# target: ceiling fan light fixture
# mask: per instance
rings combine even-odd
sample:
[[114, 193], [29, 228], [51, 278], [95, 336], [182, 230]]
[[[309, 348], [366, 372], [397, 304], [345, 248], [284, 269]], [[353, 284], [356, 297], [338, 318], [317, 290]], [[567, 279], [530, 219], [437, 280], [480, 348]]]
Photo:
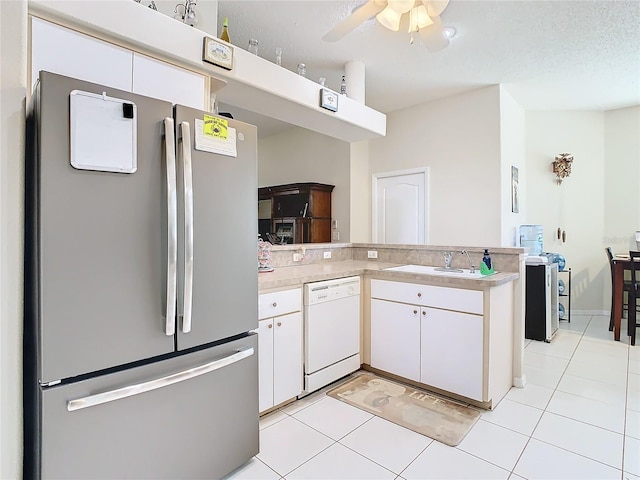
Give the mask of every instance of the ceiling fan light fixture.
[[430, 17], [434, 17], [439, 16], [445, 9], [448, 6], [449, 0], [422, 0], [423, 3], [427, 10], [427, 12]]
[[387, 0], [388, 7], [392, 9], [400, 15], [409, 12], [414, 6], [416, 0]]
[[421, 29], [433, 24], [433, 20], [429, 17], [427, 13], [427, 9], [422, 5], [420, 5], [411, 9], [409, 13], [409, 26], [408, 31], [409, 33], [418, 31]]
[[381, 25], [388, 29], [392, 31], [399, 31], [399, 27], [401, 16], [401, 14], [397, 12], [388, 5], [384, 10], [377, 14], [376, 18]]

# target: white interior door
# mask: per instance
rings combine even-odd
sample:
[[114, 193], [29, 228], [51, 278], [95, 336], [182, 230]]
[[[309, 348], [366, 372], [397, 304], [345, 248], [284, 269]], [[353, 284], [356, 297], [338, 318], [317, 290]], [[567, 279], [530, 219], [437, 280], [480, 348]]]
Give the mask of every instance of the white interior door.
[[373, 215], [372, 230], [374, 243], [415, 244], [427, 244], [427, 199], [428, 169], [409, 170], [374, 174], [372, 191], [373, 195], [372, 211]]

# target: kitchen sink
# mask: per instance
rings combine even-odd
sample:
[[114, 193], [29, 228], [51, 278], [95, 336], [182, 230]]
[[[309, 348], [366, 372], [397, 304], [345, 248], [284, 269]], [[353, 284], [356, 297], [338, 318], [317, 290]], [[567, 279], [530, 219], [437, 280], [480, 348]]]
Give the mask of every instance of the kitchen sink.
[[395, 267], [385, 268], [386, 271], [391, 271], [431, 275], [446, 276], [456, 278], [481, 278], [487, 276], [481, 274], [479, 269], [472, 273], [469, 269], [446, 269], [442, 267], [427, 266], [421, 265], [414, 265], [410, 264]]

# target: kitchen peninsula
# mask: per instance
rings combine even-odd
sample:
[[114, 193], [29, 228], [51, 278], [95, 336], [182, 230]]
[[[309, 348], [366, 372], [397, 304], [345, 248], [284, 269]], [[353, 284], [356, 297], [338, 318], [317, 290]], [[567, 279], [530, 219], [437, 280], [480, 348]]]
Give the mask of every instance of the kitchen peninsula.
[[[474, 278], [464, 278], [455, 274], [435, 275], [389, 270], [395, 266], [408, 264], [441, 266], [444, 251], [460, 252], [463, 248], [420, 245], [332, 244], [273, 246], [274, 272], [259, 274], [259, 294], [296, 291], [301, 295], [300, 287], [311, 282], [358, 276], [362, 279], [361, 305], [360, 358], [364, 368], [486, 408], [492, 408], [507, 392], [512, 385], [522, 385], [522, 353], [523, 345], [520, 282], [524, 254], [521, 248], [492, 248], [491, 252], [497, 274]], [[468, 268], [467, 259], [456, 253], [452, 264], [453, 268]], [[483, 249], [470, 247], [469, 252], [474, 262], [479, 263]], [[300, 262], [292, 262], [294, 252], [303, 258]]]

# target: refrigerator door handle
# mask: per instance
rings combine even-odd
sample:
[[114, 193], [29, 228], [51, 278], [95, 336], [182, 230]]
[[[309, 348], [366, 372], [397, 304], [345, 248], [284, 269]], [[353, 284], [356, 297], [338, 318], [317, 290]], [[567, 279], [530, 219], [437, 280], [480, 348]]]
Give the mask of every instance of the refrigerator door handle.
[[194, 247], [193, 224], [193, 191], [192, 172], [190, 126], [188, 122], [181, 122], [183, 171], [184, 187], [184, 233], [185, 237], [184, 262], [184, 308], [182, 324], [182, 332], [187, 333], [191, 331], [192, 309], [193, 281], [193, 259]]
[[131, 385], [121, 388], [73, 400], [68, 401], [67, 410], [71, 412], [87, 408], [122, 399], [168, 386], [200, 376], [225, 367], [249, 357], [253, 355], [255, 351], [253, 347], [241, 350], [235, 353], [223, 358], [173, 374], [157, 379], [142, 383]]
[[164, 119], [165, 139], [166, 171], [167, 187], [167, 271], [166, 313], [165, 332], [167, 336], [175, 335], [176, 309], [177, 283], [177, 201], [175, 138], [174, 122], [172, 118], [168, 117]]

